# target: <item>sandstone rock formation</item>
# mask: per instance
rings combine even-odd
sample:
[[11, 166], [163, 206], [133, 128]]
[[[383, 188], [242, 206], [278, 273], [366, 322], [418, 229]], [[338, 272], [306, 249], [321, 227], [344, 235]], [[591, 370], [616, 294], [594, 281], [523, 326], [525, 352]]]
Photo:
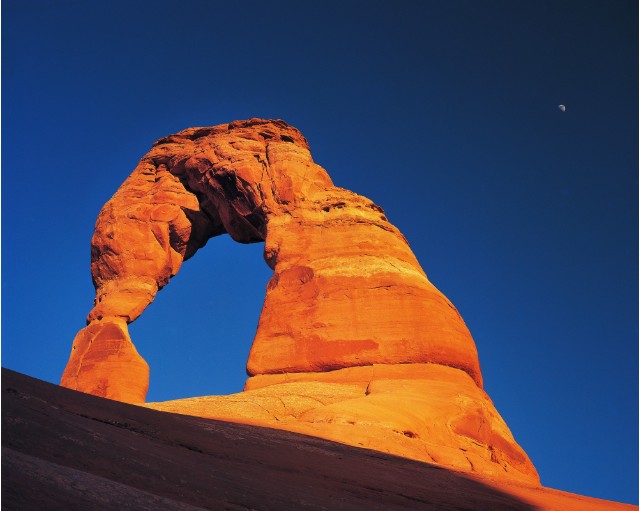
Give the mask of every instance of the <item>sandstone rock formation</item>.
[[99, 214], [92, 242], [92, 273], [97, 296], [86, 327], [77, 334], [61, 384], [82, 391], [130, 403], [144, 403], [150, 370], [131, 342], [126, 325], [136, 319], [186, 260], [213, 236], [226, 233], [241, 243], [265, 242], [264, 260], [273, 270], [247, 366], [249, 377], [244, 393], [148, 405], [159, 409], [288, 429], [485, 474], [537, 482], [537, 472], [482, 389], [482, 378], [475, 344], [456, 308], [429, 281], [402, 234], [387, 219], [382, 209], [367, 198], [334, 186], [325, 170], [313, 162], [307, 142], [300, 132], [282, 121], [252, 119], [208, 128], [191, 128], [158, 141]]
[[[638, 507], [573, 494], [521, 482], [444, 469], [432, 463], [420, 463], [391, 455], [289, 432], [241, 424], [159, 412], [66, 389], [2, 368], [2, 509], [25, 511], [60, 510], [141, 511], [264, 510], [293, 511], [409, 511], [638, 511]], [[594, 473], [619, 470], [610, 466], [593, 466]]]

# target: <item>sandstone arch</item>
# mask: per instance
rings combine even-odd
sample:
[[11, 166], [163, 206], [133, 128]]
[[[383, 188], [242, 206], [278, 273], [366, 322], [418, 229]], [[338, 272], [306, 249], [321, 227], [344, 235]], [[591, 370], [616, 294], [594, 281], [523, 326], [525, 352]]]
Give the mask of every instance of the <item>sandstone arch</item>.
[[234, 396], [147, 405], [163, 410], [281, 427], [384, 450], [419, 459], [490, 474], [505, 472], [525, 480], [537, 480], [535, 469], [482, 389], [482, 378], [475, 344], [464, 322], [451, 302], [430, 283], [403, 236], [387, 219], [382, 209], [367, 198], [333, 185], [326, 171], [312, 160], [307, 142], [298, 130], [279, 120], [252, 119], [206, 128], [191, 128], [159, 140], [99, 213], [92, 242], [91, 270], [97, 295], [85, 327], [77, 335], [60, 384], [74, 389], [130, 403], [145, 403], [150, 370], [129, 339], [127, 324], [135, 320], [189, 257], [214, 236], [227, 233], [239, 243], [265, 242], [264, 259], [273, 270], [248, 362], [246, 392]]
[[148, 368], [131, 343], [126, 325], [136, 319], [182, 265], [211, 237], [225, 233], [241, 243], [265, 241], [264, 259], [274, 271], [247, 366], [248, 375], [293, 372], [323, 371], [360, 365], [402, 363], [437, 363], [464, 369], [481, 386], [481, 375], [474, 342], [454, 306], [429, 282], [401, 233], [387, 221], [381, 208], [362, 196], [334, 186], [325, 170], [313, 162], [307, 142], [298, 130], [283, 122], [254, 119], [210, 128], [188, 129], [158, 141], [99, 214], [93, 236], [91, 269], [96, 292], [95, 304], [88, 316], [88, 326], [77, 335], [61, 384], [105, 397], [143, 403], [148, 385]]

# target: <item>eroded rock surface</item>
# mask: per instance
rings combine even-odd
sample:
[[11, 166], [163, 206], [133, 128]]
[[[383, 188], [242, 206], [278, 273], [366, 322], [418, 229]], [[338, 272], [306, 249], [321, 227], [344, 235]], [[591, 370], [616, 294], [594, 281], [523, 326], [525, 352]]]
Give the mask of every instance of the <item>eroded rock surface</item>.
[[96, 289], [95, 304], [87, 319], [89, 325], [77, 334], [61, 384], [70, 388], [131, 403], [144, 403], [148, 385], [149, 369], [132, 344], [125, 326], [136, 319], [179, 269], [210, 237], [226, 233], [241, 243], [265, 242], [265, 260], [273, 271], [247, 366], [250, 377], [245, 392], [237, 395], [184, 400], [148, 406], [179, 412], [279, 427], [490, 475], [501, 474], [537, 482], [535, 470], [484, 392], [476, 348], [467, 327], [451, 302], [430, 283], [403, 236], [387, 219], [382, 209], [367, 198], [333, 185], [326, 171], [312, 160], [307, 142], [298, 130], [281, 121], [252, 119], [208, 128], [191, 128], [158, 141], [99, 214], [92, 242], [91, 269]]
[[[567, 493], [524, 482], [446, 469], [431, 462], [421, 463], [367, 449], [355, 448], [319, 438], [249, 425], [159, 412], [64, 389], [2, 368], [2, 509], [25, 511], [60, 510], [140, 511], [265, 510], [292, 511], [409, 511], [638, 511], [638, 507]], [[613, 467], [594, 466], [592, 470], [617, 470]], [[322, 392], [319, 399], [334, 399]]]
[[537, 474], [525, 452], [521, 449], [488, 397], [464, 371], [437, 364], [408, 364], [404, 365], [378, 365], [355, 367], [323, 373], [295, 373], [250, 378], [243, 393], [224, 396], [208, 396], [145, 404], [148, 408], [164, 411], [264, 426], [312, 435], [335, 441], [390, 453], [496, 478], [506, 477], [527, 482], [538, 482]]

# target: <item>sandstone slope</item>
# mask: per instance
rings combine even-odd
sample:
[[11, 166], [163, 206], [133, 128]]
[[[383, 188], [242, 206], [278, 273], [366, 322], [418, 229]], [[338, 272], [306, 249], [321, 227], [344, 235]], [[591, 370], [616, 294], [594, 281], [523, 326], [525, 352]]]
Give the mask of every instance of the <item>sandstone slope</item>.
[[151, 510], [274, 510], [391, 511], [413, 509], [430, 510], [555, 511], [638, 510], [636, 506], [625, 505], [505, 480], [490, 480], [442, 468], [432, 463], [417, 462], [367, 449], [359, 449], [295, 433], [158, 412], [69, 390], [4, 369], [2, 373], [2, 509], [25, 511], [49, 509]]

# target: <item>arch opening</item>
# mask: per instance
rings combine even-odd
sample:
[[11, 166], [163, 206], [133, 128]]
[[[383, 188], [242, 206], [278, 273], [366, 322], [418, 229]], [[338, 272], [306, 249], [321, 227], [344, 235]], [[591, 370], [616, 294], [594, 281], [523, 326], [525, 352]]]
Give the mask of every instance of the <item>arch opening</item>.
[[246, 362], [257, 327], [267, 282], [274, 273], [263, 261], [263, 243], [241, 245], [228, 236], [222, 235], [211, 239], [203, 249], [180, 270], [169, 285], [165, 287], [137, 320], [129, 325], [129, 332], [141, 355], [151, 367], [147, 401], [162, 401], [193, 396], [214, 394], [223, 395], [242, 391], [246, 378]]

